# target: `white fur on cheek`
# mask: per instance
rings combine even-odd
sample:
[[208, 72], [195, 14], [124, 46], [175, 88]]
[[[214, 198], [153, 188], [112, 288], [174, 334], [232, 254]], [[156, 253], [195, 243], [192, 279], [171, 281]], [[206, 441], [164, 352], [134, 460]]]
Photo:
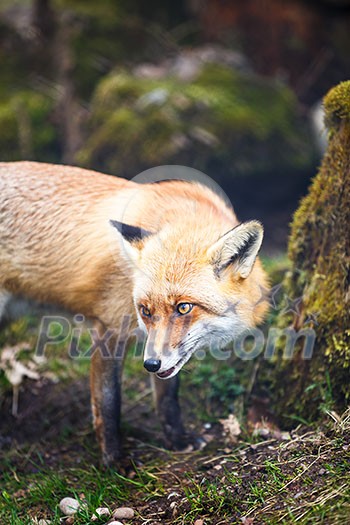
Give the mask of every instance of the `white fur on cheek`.
[[159, 356], [162, 362], [161, 372], [166, 371], [175, 366], [174, 372], [169, 377], [175, 376], [184, 365], [197, 350], [204, 348], [219, 349], [224, 347], [232, 341], [246, 329], [247, 325], [241, 321], [238, 317], [217, 317], [203, 321], [199, 321], [192, 327], [187, 335], [177, 349], [173, 351], [168, 355]]

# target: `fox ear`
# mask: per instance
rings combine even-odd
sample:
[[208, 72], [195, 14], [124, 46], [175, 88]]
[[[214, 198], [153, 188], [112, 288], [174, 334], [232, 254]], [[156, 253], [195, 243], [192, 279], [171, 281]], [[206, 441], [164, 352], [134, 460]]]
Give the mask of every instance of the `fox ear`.
[[124, 239], [125, 240], [131, 243], [137, 242], [141, 241], [152, 234], [152, 233], [140, 227], [133, 226], [114, 220], [110, 220], [110, 224], [117, 229]]
[[256, 258], [262, 243], [263, 235], [263, 226], [257, 221], [251, 221], [241, 224], [231, 230], [225, 234], [209, 249], [208, 254], [214, 267], [214, 271], [218, 276], [224, 270], [231, 266], [233, 271], [243, 278], [248, 277], [253, 267]]
[[152, 233], [140, 227], [134, 226], [129, 225], [115, 220], [110, 220], [110, 225], [118, 231], [126, 242], [123, 243], [123, 248], [124, 252], [134, 264], [138, 263], [140, 257], [142, 246], [142, 241], [151, 235]]

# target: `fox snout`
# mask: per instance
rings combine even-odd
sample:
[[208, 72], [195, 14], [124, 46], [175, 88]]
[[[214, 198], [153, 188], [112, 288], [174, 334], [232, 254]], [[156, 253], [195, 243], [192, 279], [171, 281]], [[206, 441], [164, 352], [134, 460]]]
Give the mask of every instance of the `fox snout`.
[[169, 330], [159, 328], [161, 329], [152, 329], [150, 330], [144, 351], [144, 368], [149, 372], [157, 375], [158, 378], [163, 379], [167, 379], [176, 375], [182, 366], [181, 360], [183, 356], [182, 352], [180, 351], [181, 341], [173, 339], [170, 336]]

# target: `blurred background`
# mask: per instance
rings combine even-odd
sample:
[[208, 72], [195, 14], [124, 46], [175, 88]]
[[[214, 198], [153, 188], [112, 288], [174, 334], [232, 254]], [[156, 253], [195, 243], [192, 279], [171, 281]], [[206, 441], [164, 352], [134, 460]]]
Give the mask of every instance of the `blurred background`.
[[321, 99], [331, 86], [350, 77], [350, 0], [148, 0], [0, 0], [0, 160], [7, 161], [26, 159], [78, 165], [125, 177], [131, 177], [148, 168], [166, 164], [180, 164], [199, 169], [219, 183], [231, 199], [240, 219], [258, 218], [264, 222], [266, 229], [265, 251], [273, 256], [286, 248], [289, 221], [319, 164], [326, 144], [326, 134], [323, 129]]

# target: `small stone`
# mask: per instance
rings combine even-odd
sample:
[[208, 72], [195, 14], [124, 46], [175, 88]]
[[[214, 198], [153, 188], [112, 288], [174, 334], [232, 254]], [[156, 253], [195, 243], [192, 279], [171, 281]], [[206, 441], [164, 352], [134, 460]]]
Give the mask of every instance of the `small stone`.
[[202, 436], [196, 439], [196, 446], [195, 448], [200, 451], [204, 449], [207, 445], [208, 443], [204, 437], [205, 436]]
[[326, 469], [322, 468], [320, 468], [319, 473], [319, 475], [323, 475], [327, 472]]
[[124, 525], [119, 521], [114, 521], [116, 520], [109, 522], [108, 521], [108, 525]]
[[100, 516], [110, 516], [111, 513], [110, 512], [108, 508], [102, 507], [100, 507], [96, 509], [92, 517], [91, 516], [91, 521], [95, 521], [99, 519]]
[[38, 525], [50, 525], [52, 523], [51, 520], [41, 519], [38, 521]]
[[60, 509], [63, 514], [67, 516], [70, 516], [74, 514], [78, 511], [80, 507], [80, 503], [75, 499], [70, 497], [65, 497], [60, 501], [59, 506]]
[[292, 439], [291, 436], [290, 432], [284, 431], [282, 431], [280, 435], [281, 439], [281, 440], [286, 441], [288, 441]]
[[113, 518], [122, 519], [129, 519], [133, 518], [135, 514], [133, 509], [128, 507], [119, 507], [121, 508], [117, 508], [113, 513]]
[[178, 492], [174, 491], [170, 493], [167, 497], [167, 499], [170, 499], [174, 497], [178, 497], [181, 495]]
[[178, 513], [178, 509], [176, 501], [174, 501], [170, 504], [170, 508], [172, 511], [172, 517], [175, 518], [177, 517]]
[[189, 453], [194, 451], [194, 445], [190, 443], [191, 444], [189, 444], [184, 448], [180, 450], [182, 451], [177, 451], [182, 453], [184, 454]]
[[253, 432], [253, 436], [259, 436], [266, 439], [269, 438], [270, 434], [271, 433], [269, 428], [259, 427], [257, 428], [255, 428]]
[[293, 495], [294, 499], [298, 499], [299, 498], [303, 495], [303, 491], [299, 491], [301, 492], [297, 492], [294, 496]]
[[194, 525], [202, 525], [204, 524], [204, 520], [200, 519], [196, 519], [198, 520], [195, 520]]

